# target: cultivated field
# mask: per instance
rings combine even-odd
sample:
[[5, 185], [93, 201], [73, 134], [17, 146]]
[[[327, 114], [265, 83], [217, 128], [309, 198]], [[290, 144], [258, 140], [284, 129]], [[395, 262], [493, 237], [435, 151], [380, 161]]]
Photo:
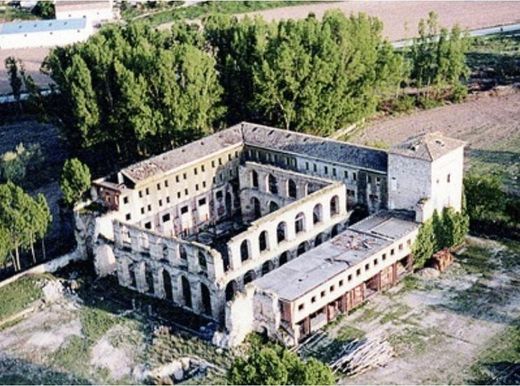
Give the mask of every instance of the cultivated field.
[[474, 99], [463, 103], [444, 106], [428, 110], [418, 111], [405, 115], [372, 120], [348, 140], [357, 143], [382, 146], [386, 147], [399, 142], [411, 136], [425, 132], [440, 131], [446, 135], [466, 141], [468, 145], [466, 154], [469, 167], [485, 173], [496, 173], [502, 175], [508, 189], [520, 194], [520, 92], [511, 91], [501, 96], [490, 96], [486, 94], [480, 94]]
[[327, 10], [338, 9], [347, 14], [362, 12], [379, 18], [384, 24], [383, 34], [392, 41], [415, 37], [419, 20], [427, 17], [429, 11], [433, 11], [438, 14], [441, 25], [446, 26], [452, 26], [458, 24], [462, 27], [470, 30], [520, 22], [520, 2], [460, 1], [340, 1], [319, 3], [254, 12], [250, 15], [260, 15], [267, 20], [276, 20], [293, 18], [295, 19], [307, 17], [309, 13], [313, 13], [320, 18]]

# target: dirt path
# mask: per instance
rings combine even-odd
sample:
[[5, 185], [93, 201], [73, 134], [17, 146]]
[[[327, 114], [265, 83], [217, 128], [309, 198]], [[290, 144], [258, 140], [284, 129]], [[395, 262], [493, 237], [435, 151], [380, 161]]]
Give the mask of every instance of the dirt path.
[[460, 1], [345, 1], [343, 2], [331, 2], [273, 9], [251, 13], [251, 15], [260, 15], [267, 20], [275, 20], [292, 18], [297, 19], [305, 18], [311, 12], [320, 17], [329, 9], [338, 9], [347, 14], [362, 12], [379, 18], [384, 24], [383, 34], [391, 40], [399, 40], [413, 37], [416, 33], [419, 20], [426, 17], [429, 11], [437, 12], [441, 24], [445, 26], [451, 26], [458, 24], [467, 29], [476, 29], [506, 24], [512, 24], [520, 21], [520, 2]]

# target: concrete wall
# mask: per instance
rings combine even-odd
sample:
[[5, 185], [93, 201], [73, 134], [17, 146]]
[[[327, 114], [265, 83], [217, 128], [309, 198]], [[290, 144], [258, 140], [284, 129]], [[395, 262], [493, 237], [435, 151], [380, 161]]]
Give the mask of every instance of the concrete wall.
[[395, 209], [420, 210], [418, 218], [424, 221], [431, 217], [434, 210], [441, 212], [444, 207], [452, 207], [457, 210], [461, 208], [463, 173], [463, 148], [461, 147], [431, 162], [423, 160], [390, 153], [388, 159], [389, 170], [388, 175], [389, 209]]
[[432, 164], [432, 196], [433, 208], [440, 212], [445, 207], [451, 207], [458, 211], [461, 211], [461, 205], [463, 186], [463, 148], [462, 147], [436, 160]]
[[408, 157], [390, 153], [388, 157], [388, 205], [389, 209], [402, 209], [414, 211], [418, 202], [423, 199], [431, 197], [432, 193], [431, 168], [431, 163], [428, 161]]

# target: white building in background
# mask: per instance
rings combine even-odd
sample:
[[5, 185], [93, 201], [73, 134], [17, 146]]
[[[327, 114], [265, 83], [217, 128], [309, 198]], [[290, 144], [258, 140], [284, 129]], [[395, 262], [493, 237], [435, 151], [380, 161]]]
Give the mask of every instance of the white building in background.
[[81, 18], [88, 19], [89, 22], [95, 25], [104, 22], [113, 20], [118, 18], [118, 14], [113, 5], [113, 0], [76, 1], [66, 0], [57, 0], [55, 4], [55, 16], [57, 20], [66, 19], [72, 19]]
[[87, 40], [89, 36], [93, 33], [93, 25], [85, 19], [81, 18], [79, 19], [57, 20], [49, 20], [27, 21], [6, 23], [0, 24], [0, 49], [10, 49], [25, 48], [46, 47], [61, 46]]

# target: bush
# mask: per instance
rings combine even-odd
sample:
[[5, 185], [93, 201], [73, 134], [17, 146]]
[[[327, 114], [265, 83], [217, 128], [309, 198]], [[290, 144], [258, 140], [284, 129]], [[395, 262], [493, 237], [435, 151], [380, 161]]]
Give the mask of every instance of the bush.
[[296, 354], [276, 345], [261, 346], [260, 344], [254, 344], [250, 351], [249, 358], [237, 358], [231, 367], [228, 372], [228, 383], [234, 384], [293, 385], [327, 385], [334, 384], [335, 380], [330, 368], [321, 362], [315, 359], [311, 359], [304, 363]]

